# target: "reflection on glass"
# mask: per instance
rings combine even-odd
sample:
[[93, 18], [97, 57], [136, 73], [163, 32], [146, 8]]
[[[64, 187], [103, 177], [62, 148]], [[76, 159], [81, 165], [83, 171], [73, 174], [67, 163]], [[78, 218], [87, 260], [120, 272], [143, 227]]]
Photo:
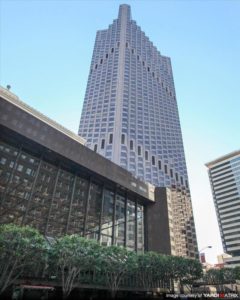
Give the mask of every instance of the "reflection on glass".
[[83, 233], [83, 226], [84, 220], [85, 208], [89, 183], [87, 180], [77, 176], [75, 184], [75, 187], [73, 197], [71, 213], [69, 219], [68, 232], [69, 234], [76, 233], [80, 234]]
[[108, 241], [112, 239], [112, 235], [113, 215], [113, 208], [114, 198], [114, 194], [113, 192], [109, 190], [105, 190], [104, 192], [103, 203], [102, 222], [101, 233], [101, 237], [100, 241], [101, 243], [105, 243], [106, 241], [106, 237], [103, 238], [103, 236], [108, 236]]
[[138, 204], [137, 207], [137, 226], [138, 230], [137, 245], [137, 249], [139, 252], [143, 252], [144, 250], [144, 210], [143, 206], [142, 206]]
[[130, 200], [131, 199], [127, 199], [127, 248], [130, 250], [135, 250], [135, 202]]
[[115, 241], [114, 243], [119, 246], [124, 246], [124, 242], [125, 220], [125, 197], [122, 196], [117, 194], [116, 198], [116, 202], [115, 221]]
[[102, 190], [101, 187], [96, 184], [92, 183], [91, 185], [89, 201], [88, 208], [88, 212], [86, 228], [86, 234], [88, 238], [98, 239], [99, 223], [100, 214], [101, 208]]
[[59, 172], [58, 180], [57, 182], [55, 194], [53, 198], [52, 207], [50, 211], [48, 229], [51, 232], [55, 231], [55, 228], [57, 228], [58, 233], [54, 233], [54, 235], [61, 235], [65, 234], [66, 230], [68, 216], [69, 212], [71, 195], [73, 187], [74, 177], [75, 176], [71, 173], [62, 169]]

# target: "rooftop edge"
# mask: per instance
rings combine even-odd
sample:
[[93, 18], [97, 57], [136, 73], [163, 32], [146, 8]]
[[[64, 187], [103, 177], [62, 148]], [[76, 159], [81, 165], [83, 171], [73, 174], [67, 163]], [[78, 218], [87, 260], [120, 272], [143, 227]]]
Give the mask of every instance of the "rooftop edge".
[[3, 97], [6, 101], [10, 102], [14, 105], [29, 113], [40, 120], [59, 131], [78, 142], [83, 145], [85, 145], [86, 141], [85, 139], [79, 136], [70, 130], [66, 128], [50, 118], [40, 112], [27, 104], [20, 100], [18, 96], [6, 89], [1, 86], [0, 87], [0, 96]]
[[240, 150], [236, 150], [220, 157], [205, 164], [205, 166], [209, 168], [209, 169], [215, 165], [216, 164], [225, 160], [230, 159], [230, 158], [235, 156], [240, 155]]

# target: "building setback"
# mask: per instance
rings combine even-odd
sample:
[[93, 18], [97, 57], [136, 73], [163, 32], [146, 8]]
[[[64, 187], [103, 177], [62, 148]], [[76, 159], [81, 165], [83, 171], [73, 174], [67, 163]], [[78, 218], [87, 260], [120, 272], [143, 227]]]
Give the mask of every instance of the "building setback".
[[229, 266], [240, 266], [240, 151], [236, 151], [219, 158], [206, 164], [208, 168], [209, 177], [211, 185], [214, 203], [216, 211], [224, 251], [228, 254], [232, 255], [232, 258], [226, 258], [225, 261]]
[[[86, 146], [129, 171], [136, 177], [157, 187], [167, 187], [164, 198], [168, 199], [167, 203], [159, 203], [159, 213], [158, 226], [151, 229], [157, 231], [160, 239], [167, 233], [172, 243], [171, 254], [190, 256], [190, 252], [197, 256], [198, 252], [188, 179], [179, 117], [170, 58], [162, 55], [132, 18], [130, 6], [123, 3], [119, 8], [118, 18], [106, 29], [97, 31], [79, 129], [79, 135], [86, 139]], [[191, 252], [186, 245], [188, 240], [192, 241]], [[166, 223], [163, 223], [164, 209], [166, 209]], [[165, 195], [172, 193], [171, 197]], [[168, 222], [172, 223], [170, 228]]]
[[[170, 219], [168, 206], [172, 203], [171, 198], [182, 197], [187, 197], [187, 193], [176, 189], [157, 188], [134, 177], [131, 173], [91, 150], [85, 146], [85, 140], [60, 125], [24, 103], [16, 95], [0, 87], [0, 224], [13, 223], [21, 225], [31, 225], [47, 236], [52, 237], [76, 233], [86, 237], [96, 239], [103, 245], [120, 245], [136, 251], [155, 251], [166, 254], [172, 254], [179, 250], [173, 237], [173, 231], [189, 230], [181, 247], [183, 256], [196, 257], [195, 243], [192, 239], [191, 224], [192, 220], [188, 218], [173, 223], [174, 211]], [[169, 225], [172, 230], [165, 230]], [[162, 225], [158, 221], [162, 219]], [[160, 230], [164, 226], [164, 230]]]

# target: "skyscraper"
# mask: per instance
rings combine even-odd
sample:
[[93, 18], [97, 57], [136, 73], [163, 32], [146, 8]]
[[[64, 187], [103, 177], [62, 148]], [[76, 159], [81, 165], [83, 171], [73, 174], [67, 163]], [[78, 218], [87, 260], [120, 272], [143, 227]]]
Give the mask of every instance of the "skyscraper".
[[215, 207], [224, 251], [234, 257], [226, 259], [227, 264], [233, 266], [240, 265], [240, 151], [235, 151], [206, 164], [209, 170], [209, 175]]
[[97, 32], [79, 129], [79, 135], [86, 139], [86, 146], [104, 156], [129, 171], [135, 176], [158, 187], [168, 188], [158, 193], [162, 200], [156, 208], [158, 215], [166, 216], [159, 227], [151, 226], [161, 245], [165, 243], [167, 233], [169, 244], [168, 249], [160, 249], [154, 244], [158, 241], [149, 241], [151, 248], [163, 253], [194, 257], [198, 256], [195, 228], [192, 210], [181, 130], [176, 99], [173, 77], [170, 58], [162, 55], [132, 18], [130, 6], [123, 3], [119, 8], [118, 18], [106, 29]]
[[132, 18], [129, 5], [120, 5], [118, 17], [106, 30], [101, 30], [97, 32], [83, 108], [78, 134], [87, 140], [87, 146], [128, 170], [141, 179], [158, 186], [169, 186], [179, 184], [188, 186], [188, 179], [176, 98], [170, 58], [162, 55]]

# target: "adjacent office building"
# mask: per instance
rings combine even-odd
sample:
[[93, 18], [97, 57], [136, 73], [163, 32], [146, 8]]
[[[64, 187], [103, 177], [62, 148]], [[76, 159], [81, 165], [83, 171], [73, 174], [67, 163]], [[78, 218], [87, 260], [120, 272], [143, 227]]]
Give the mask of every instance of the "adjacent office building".
[[228, 254], [232, 255], [232, 258], [226, 258], [225, 261], [227, 265], [232, 266], [240, 265], [240, 151], [236, 151], [219, 158], [206, 164], [209, 170], [209, 175], [212, 191], [216, 212], [224, 251]]
[[[162, 55], [132, 18], [130, 6], [124, 4], [119, 7], [118, 17], [108, 28], [97, 32], [79, 129], [79, 133], [86, 141], [86, 146], [129, 171], [136, 177], [157, 187], [167, 187], [164, 192], [166, 201], [159, 203], [159, 210], [166, 209], [168, 213], [165, 222], [160, 217], [158, 221], [159, 227], [151, 229], [157, 231], [160, 237], [162, 230], [168, 232], [173, 245], [171, 254], [196, 257], [198, 254], [194, 221], [193, 216], [183, 144], [175, 91], [170, 58]], [[189, 251], [188, 240], [190, 240], [192, 245]]]

